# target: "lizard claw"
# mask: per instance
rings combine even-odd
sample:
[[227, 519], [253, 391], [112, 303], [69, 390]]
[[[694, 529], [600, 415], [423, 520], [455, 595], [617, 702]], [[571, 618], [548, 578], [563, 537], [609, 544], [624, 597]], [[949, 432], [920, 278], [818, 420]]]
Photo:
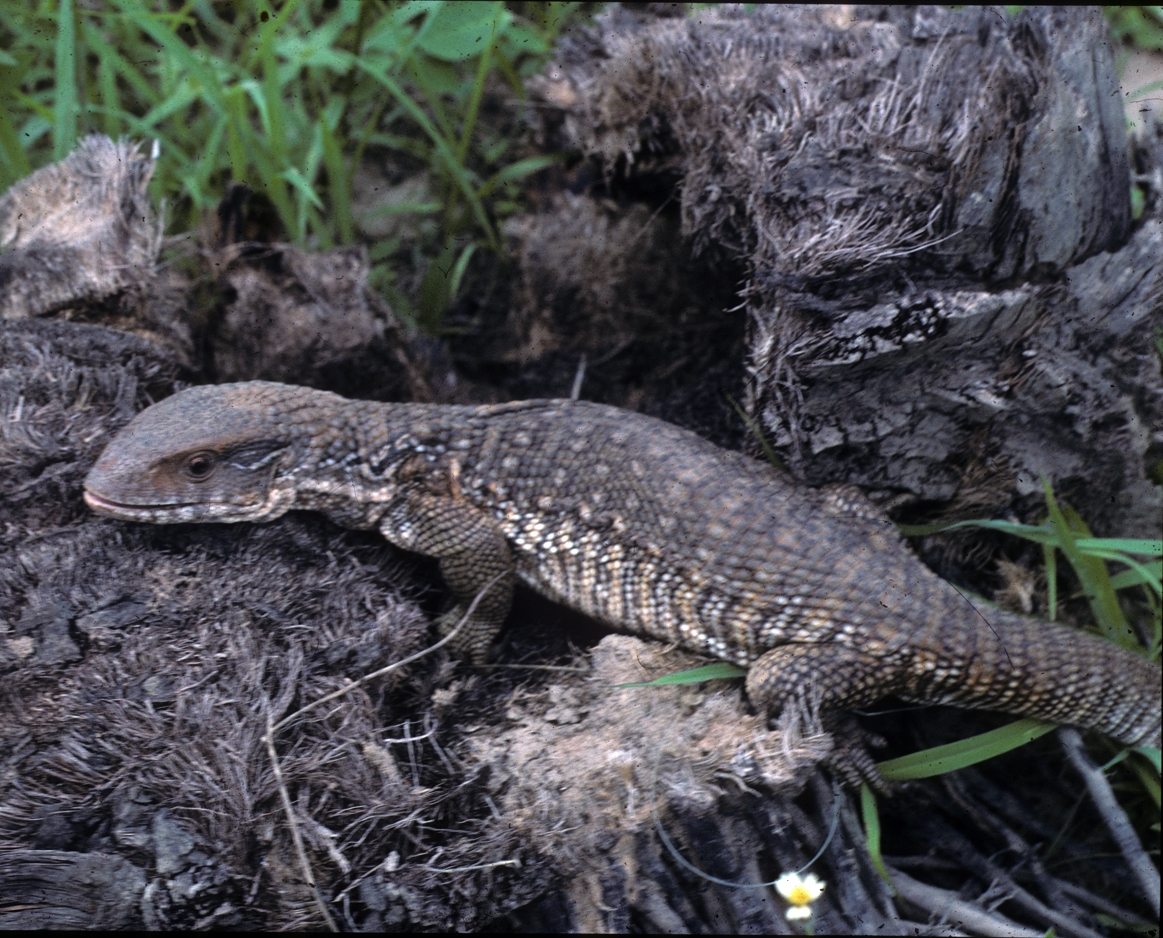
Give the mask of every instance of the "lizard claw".
[[881, 748], [888, 743], [884, 738], [863, 729], [850, 714], [830, 713], [823, 716], [824, 729], [833, 737], [833, 750], [825, 760], [825, 764], [839, 779], [845, 788], [858, 789], [864, 782], [879, 794], [889, 797], [893, 795], [893, 789], [880, 773], [868, 748]]

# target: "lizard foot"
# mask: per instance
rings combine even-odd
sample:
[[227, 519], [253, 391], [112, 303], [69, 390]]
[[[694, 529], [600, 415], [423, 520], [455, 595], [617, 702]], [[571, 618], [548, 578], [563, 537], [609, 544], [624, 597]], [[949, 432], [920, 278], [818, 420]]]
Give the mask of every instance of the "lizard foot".
[[865, 782], [879, 794], [890, 797], [894, 790], [877, 769], [875, 761], [868, 751], [869, 747], [880, 748], [888, 744], [884, 738], [863, 729], [851, 715], [843, 713], [825, 713], [822, 719], [824, 729], [833, 737], [833, 750], [825, 760], [825, 764], [837, 777], [845, 788], [857, 789]]
[[461, 625], [467, 609], [465, 605], [457, 604], [436, 619], [437, 632], [442, 637], [447, 636], [459, 627], [459, 631], [449, 644], [450, 650], [455, 657], [475, 665], [486, 664], [493, 638], [498, 630], [496, 626], [471, 617]]

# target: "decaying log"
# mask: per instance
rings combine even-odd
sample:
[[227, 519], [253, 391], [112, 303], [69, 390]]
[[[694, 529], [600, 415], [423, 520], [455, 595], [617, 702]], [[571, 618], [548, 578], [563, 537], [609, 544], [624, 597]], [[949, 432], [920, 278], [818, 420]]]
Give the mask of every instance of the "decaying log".
[[83, 139], [67, 159], [43, 168], [12, 186], [0, 199], [0, 319], [56, 318], [98, 322], [140, 335], [169, 350], [185, 365], [193, 363], [195, 348], [187, 305], [189, 284], [177, 271], [157, 263], [164, 227], [150, 204], [147, 190], [157, 155], [144, 156], [139, 146], [93, 134]]
[[368, 264], [367, 250], [361, 246], [310, 254], [288, 244], [243, 243], [227, 245], [211, 256], [223, 302], [208, 324], [210, 355], [205, 369], [215, 381], [270, 380], [320, 387], [345, 395], [384, 400], [428, 400], [432, 395], [422, 368], [416, 363], [403, 332], [385, 302], [367, 286]]
[[[1040, 501], [1043, 472], [1099, 532], [1146, 535], [1156, 530], [1163, 501], [1144, 471], [1159, 456], [1163, 385], [1151, 330], [1163, 317], [1163, 246], [1157, 221], [1147, 216], [1131, 231], [1129, 165], [1123, 114], [1106, 27], [1098, 10], [1029, 7], [1012, 19], [998, 9], [764, 7], [749, 13], [727, 6], [685, 18], [656, 19], [613, 10], [590, 32], [568, 39], [539, 93], [565, 111], [564, 134], [619, 179], [678, 178], [683, 233], [700, 249], [745, 262], [748, 280], [741, 292], [749, 319], [747, 408], [791, 470], [810, 484], [853, 481], [885, 503], [943, 502], [948, 515], [1027, 513]], [[1082, 496], [1105, 492], [1101, 506]]]
[[[715, 883], [758, 883], [815, 861], [828, 886], [816, 907], [816, 932], [911, 933], [965, 925], [1088, 934], [1101, 927], [1095, 913], [1140, 920], [1096, 822], [1058, 830], [1078, 796], [1043, 753], [904, 787], [880, 809], [911, 894], [897, 904], [870, 863], [856, 805], [814, 768], [831, 744], [799, 713], [773, 731], [748, 708], [737, 686], [616, 688], [694, 663], [689, 656], [621, 635], [603, 638], [563, 609], [520, 595], [497, 667], [468, 672], [437, 656], [347, 694], [276, 734], [289, 817], [261, 736], [277, 718], [425, 645], [437, 579], [372, 535], [340, 530], [309, 514], [266, 525], [146, 527], [98, 521], [80, 502], [80, 481], [111, 433], [184, 381], [273, 378], [383, 398], [442, 398], [416, 344], [366, 288], [366, 256], [222, 239], [192, 252], [197, 286], [158, 261], [159, 228], [141, 199], [152, 164], [129, 146], [91, 139], [65, 164], [36, 174], [0, 200], [0, 552], [0, 927], [320, 928], [319, 903], [342, 928], [792, 932], [774, 892]], [[453, 344], [467, 400], [569, 394], [650, 411], [737, 446], [748, 437], [727, 396], [743, 401], [792, 470], [809, 482], [855, 481], [886, 500], [924, 500], [978, 513], [1030, 509], [1044, 471], [1067, 497], [1087, 487], [1104, 501], [1072, 499], [1097, 530], [1138, 533], [1159, 499], [1142, 466], [1163, 449], [1159, 363], [1148, 340], [1160, 314], [1163, 243], [1155, 194], [1132, 225], [1127, 197], [1128, 162], [1102, 23], [1093, 12], [1029, 8], [1013, 20], [998, 10], [850, 8], [708, 10], [690, 18], [614, 8], [568, 38], [539, 85], [547, 146], [571, 141], [594, 158], [536, 212], [506, 223], [515, 266], [495, 269], [496, 295], [471, 334]], [[947, 740], [990, 718], [931, 708], [922, 723], [879, 717], [877, 731], [918, 746]], [[1158, 136], [1130, 153], [1138, 180], [1158, 177]], [[1074, 883], [1046, 876], [1036, 846], [1055, 840]], [[319, 892], [306, 885], [290, 827], [297, 830]], [[1008, 786], [1020, 776], [1039, 797], [1016, 796]], [[121, 175], [93, 167], [119, 153]], [[115, 275], [99, 265], [119, 250]]]

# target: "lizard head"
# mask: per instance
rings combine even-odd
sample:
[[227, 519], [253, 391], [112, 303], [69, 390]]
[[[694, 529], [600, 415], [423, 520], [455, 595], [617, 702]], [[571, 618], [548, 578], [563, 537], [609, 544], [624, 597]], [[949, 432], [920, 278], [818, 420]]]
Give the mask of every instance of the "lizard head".
[[320, 393], [261, 381], [241, 384], [197, 387], [185, 390], [139, 413], [109, 444], [86, 477], [84, 499], [97, 512], [125, 520], [164, 523], [212, 521], [228, 522], [270, 520], [283, 514], [294, 504], [294, 488], [288, 483], [280, 484], [280, 469], [294, 460], [296, 399]]

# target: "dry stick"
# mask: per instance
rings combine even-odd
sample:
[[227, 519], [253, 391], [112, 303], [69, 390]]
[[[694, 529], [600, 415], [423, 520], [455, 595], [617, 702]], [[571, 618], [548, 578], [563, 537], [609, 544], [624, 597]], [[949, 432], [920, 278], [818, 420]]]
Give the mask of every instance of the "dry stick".
[[[263, 738], [272, 766], [281, 801], [290, 826], [293, 841], [303, 874], [314, 893], [316, 904], [328, 927], [333, 933], [339, 930], [322, 899], [306, 854], [274, 744], [274, 734], [299, 716], [324, 703], [345, 695], [365, 683], [421, 658], [450, 642], [471, 617], [482, 598], [506, 573], [502, 572], [490, 580], [477, 594], [456, 626], [438, 642], [411, 656], [363, 677], [344, 688], [320, 698], [273, 725], [271, 721], [269, 701], [266, 710], [267, 731]], [[515, 861], [503, 861], [501, 865]]]
[[1138, 880], [1144, 895], [1152, 905], [1157, 918], [1160, 914], [1160, 876], [1140, 842], [1128, 818], [1117, 801], [1103, 772], [1090, 758], [1085, 751], [1079, 732], [1071, 727], [1059, 727], [1057, 734], [1073, 766], [1082, 777], [1098, 809], [1132, 872]]
[[267, 734], [262, 738], [266, 745], [285, 813], [289, 823], [295, 848], [303, 875], [312, 889], [316, 904], [330, 931], [335, 932], [339, 930], [322, 899], [303, 845], [301, 835], [294, 814], [273, 741], [274, 730], [271, 723], [269, 705], [267, 711]]
[[451, 868], [436, 868], [426, 865], [420, 868], [435, 873], [443, 873], [447, 874], [478, 870], [481, 869], [489, 869], [504, 866], [520, 868], [521, 864], [520, 859], [513, 859], [481, 864]]
[[989, 912], [951, 892], [917, 881], [895, 868], [890, 868], [890, 875], [896, 888], [902, 897], [942, 920], [956, 927], [961, 926], [975, 934], [987, 936], [1005, 936], [1009, 938], [1040, 938], [1045, 932], [1018, 925], [996, 912]]
[[1095, 894], [1075, 884], [1065, 880], [1054, 878], [1057, 887], [1065, 894], [1098, 911], [1103, 912], [1140, 931], [1145, 927], [1150, 927], [1152, 923]]
[[493, 578], [479, 591], [458, 623], [449, 633], [440, 640], [427, 648], [391, 665], [385, 667], [363, 677], [341, 689], [318, 699], [285, 718], [273, 727], [275, 733], [306, 712], [322, 704], [343, 696], [369, 681], [385, 675], [396, 669], [411, 663], [437, 650], [450, 642], [469, 619], [488, 590], [508, 573], [502, 572]]
[[587, 362], [586, 354], [583, 352], [580, 357], [570, 394], [570, 401], [578, 401], [586, 370]]

